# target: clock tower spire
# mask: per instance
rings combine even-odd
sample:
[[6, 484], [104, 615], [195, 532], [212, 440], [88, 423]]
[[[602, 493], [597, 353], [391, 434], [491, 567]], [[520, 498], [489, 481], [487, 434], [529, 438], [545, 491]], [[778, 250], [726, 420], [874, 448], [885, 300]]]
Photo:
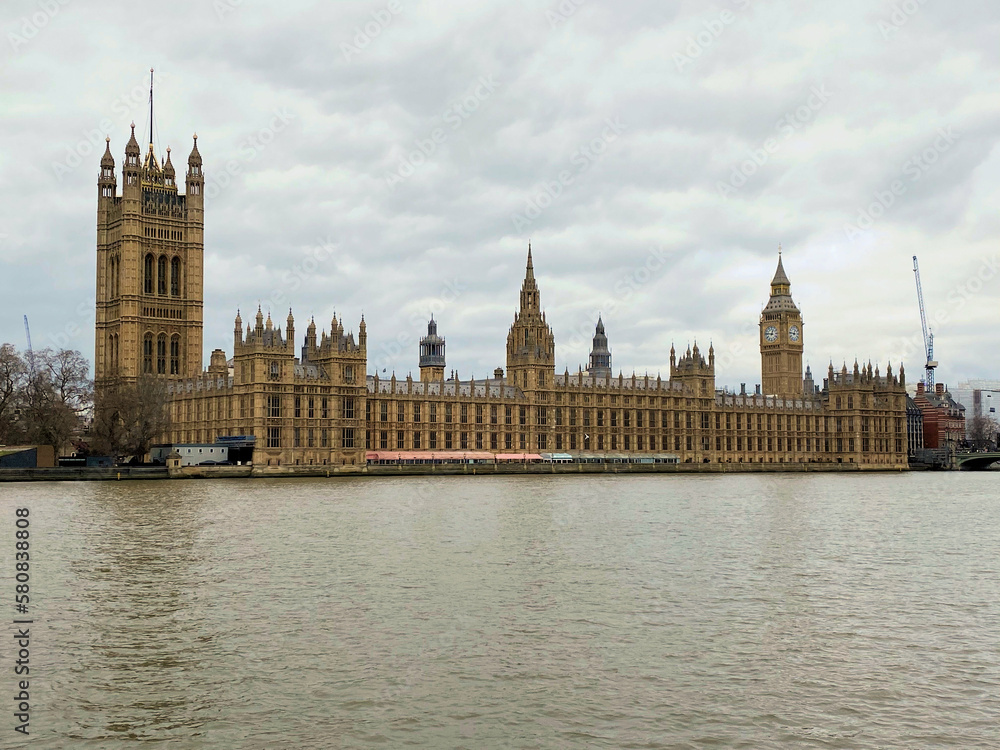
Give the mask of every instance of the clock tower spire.
[[777, 269], [771, 282], [770, 298], [760, 316], [760, 343], [762, 370], [762, 386], [765, 394], [789, 398], [801, 397], [803, 393], [802, 358], [803, 348], [802, 320], [800, 312], [791, 297], [789, 280], [783, 266], [780, 244]]

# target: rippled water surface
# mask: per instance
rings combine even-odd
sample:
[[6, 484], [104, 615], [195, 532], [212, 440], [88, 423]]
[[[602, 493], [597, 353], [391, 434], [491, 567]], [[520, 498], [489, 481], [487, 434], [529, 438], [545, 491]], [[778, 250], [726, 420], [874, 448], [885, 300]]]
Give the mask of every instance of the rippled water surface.
[[[102, 748], [141, 744], [182, 748], [877, 748], [1000, 747], [1000, 473], [852, 476], [681, 476], [179, 481], [0, 485], [4, 603], [12, 599], [14, 507], [29, 506], [32, 538], [32, 743], [34, 748]], [[0, 696], [14, 689], [11, 648], [4, 646]], [[0, 746], [17, 746], [6, 699]]]

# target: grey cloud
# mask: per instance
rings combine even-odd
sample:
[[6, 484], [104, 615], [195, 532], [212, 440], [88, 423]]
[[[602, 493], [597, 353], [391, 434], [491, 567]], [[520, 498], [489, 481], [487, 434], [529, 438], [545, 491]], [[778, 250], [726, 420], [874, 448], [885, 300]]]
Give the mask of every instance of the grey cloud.
[[[324, 326], [335, 308], [352, 329], [365, 311], [373, 360], [400, 374], [416, 369], [417, 316], [429, 311], [445, 280], [460, 279], [463, 292], [435, 312], [448, 343], [449, 367], [484, 375], [502, 362], [530, 236], [543, 302], [556, 335], [558, 368], [585, 363], [594, 311], [618, 299], [618, 310], [605, 312], [617, 369], [664, 372], [670, 341], [713, 340], [718, 351], [740, 350], [719, 381], [730, 386], [760, 380], [754, 324], [782, 241], [795, 296], [806, 318], [806, 354], [816, 372], [832, 357], [886, 359], [899, 339], [918, 332], [910, 256], [920, 254], [929, 308], [950, 310], [947, 296], [997, 244], [995, 149], [1000, 126], [996, 96], [1000, 11], [987, 2], [925, 3], [885, 40], [878, 24], [891, 16], [891, 4], [804, 5], [796, 3], [586, 2], [552, 29], [547, 13], [559, 3], [401, 2], [401, 10], [360, 54], [346, 61], [341, 48], [386, 2], [239, 4], [220, 19], [204, 2], [137, 11], [132, 3], [68, 4], [30, 44], [4, 56], [0, 79], [5, 91], [0, 188], [0, 340], [22, 344], [21, 314], [29, 314], [36, 341], [62, 336], [89, 356], [93, 334], [83, 310], [93, 295], [97, 151], [59, 181], [51, 166], [88, 132], [111, 120], [112, 151], [120, 165], [130, 117], [145, 128], [145, 100], [122, 102], [152, 64], [165, 74], [157, 105], [158, 150], [170, 144], [180, 164], [196, 130], [210, 180], [235, 159], [241, 170], [207, 207], [205, 349], [229, 348], [234, 314], [282, 292], [301, 321], [313, 313]], [[1000, 356], [987, 324], [1000, 300], [1000, 281], [993, 279], [956, 311], [937, 336], [943, 380], [996, 376]], [[963, 135], [860, 239], [848, 242], [842, 227], [902, 173], [904, 162], [951, 124]], [[776, 122], [824, 83], [832, 97], [727, 200], [716, 184], [776, 132]], [[619, 117], [628, 128], [527, 226], [516, 228], [510, 220], [545, 182], [555, 180], [609, 117]], [[725, 8], [736, 16], [689, 67], [678, 71], [673, 55]], [[456, 130], [442, 120], [446, 109], [491, 74], [500, 85]], [[644, 261], [652, 247], [660, 247], [671, 262], [624, 302], [615, 286]], [[385, 177], [438, 126], [448, 135], [413, 173], [393, 188]], [[280, 106], [296, 117], [249, 161], [240, 148]], [[335, 238], [338, 250], [293, 287], [281, 280], [324, 238]], [[35, 4], [11, 2], [5, 31]], [[396, 354], [386, 345], [402, 334], [408, 345]], [[912, 380], [919, 370], [919, 354], [907, 360]]]

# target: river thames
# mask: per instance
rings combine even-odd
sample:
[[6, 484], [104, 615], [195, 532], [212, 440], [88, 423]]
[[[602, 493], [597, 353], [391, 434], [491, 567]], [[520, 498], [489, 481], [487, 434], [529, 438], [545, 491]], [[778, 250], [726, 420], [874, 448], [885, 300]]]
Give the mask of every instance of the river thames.
[[[553, 477], [180, 481], [1, 484], [5, 600], [13, 620], [15, 507], [31, 509], [31, 748], [82, 749], [138, 745], [186, 748], [961, 748], [1000, 747], [1000, 472], [848, 475]], [[14, 653], [3, 647], [4, 747], [19, 746], [13, 729]]]

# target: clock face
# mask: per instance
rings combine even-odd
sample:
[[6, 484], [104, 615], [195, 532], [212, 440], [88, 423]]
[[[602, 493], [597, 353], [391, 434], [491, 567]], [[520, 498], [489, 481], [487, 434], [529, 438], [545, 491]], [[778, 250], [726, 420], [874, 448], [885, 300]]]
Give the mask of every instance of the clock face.
[[768, 342], [772, 342], [776, 341], [778, 337], [777, 328], [774, 326], [770, 326], [765, 329], [764, 334], [765, 338]]
[[792, 325], [789, 329], [789, 339], [793, 342], [797, 342], [800, 337], [800, 332], [797, 326]]

